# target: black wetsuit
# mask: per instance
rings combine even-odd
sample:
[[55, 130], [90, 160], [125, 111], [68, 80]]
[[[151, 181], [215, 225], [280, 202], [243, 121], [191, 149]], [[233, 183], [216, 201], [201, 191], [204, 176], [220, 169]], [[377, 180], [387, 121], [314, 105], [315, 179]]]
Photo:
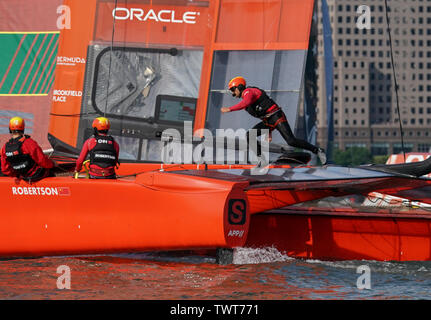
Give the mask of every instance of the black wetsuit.
[[[230, 111], [234, 111], [244, 109], [251, 115], [262, 120], [251, 129], [257, 130], [257, 136], [261, 135], [263, 129], [268, 129], [271, 133], [274, 129], [278, 130], [288, 145], [297, 148], [308, 150], [315, 154], [318, 152], [319, 148], [303, 140], [295, 137], [288, 123], [285, 115], [281, 108], [268, 96], [264, 90], [254, 87], [247, 87], [242, 93], [242, 101], [234, 106], [230, 107]], [[258, 139], [257, 144], [257, 150], [253, 150], [257, 156], [261, 157], [261, 145]], [[250, 130], [247, 133], [247, 144], [249, 145], [249, 138]]]

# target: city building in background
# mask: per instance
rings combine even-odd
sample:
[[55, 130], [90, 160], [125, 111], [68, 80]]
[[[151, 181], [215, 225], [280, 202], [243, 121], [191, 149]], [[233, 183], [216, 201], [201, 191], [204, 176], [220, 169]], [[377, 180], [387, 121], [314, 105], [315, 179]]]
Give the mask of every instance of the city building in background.
[[[357, 10], [363, 3], [353, 0], [327, 0], [332, 30], [333, 52], [333, 101], [334, 147], [343, 150], [356, 146], [368, 148], [375, 155], [385, 155], [402, 152], [401, 134], [394, 77], [391, 61], [391, 52], [384, 0], [370, 0], [365, 2], [369, 9], [370, 21], [369, 29], [365, 27], [363, 21], [367, 11]], [[404, 141], [404, 151], [429, 152], [431, 145], [431, 136], [429, 128], [431, 124], [431, 0], [417, 1], [388, 1], [388, 11], [392, 41], [393, 55], [396, 79], [398, 84], [398, 101]], [[318, 28], [317, 45], [318, 49], [317, 114], [317, 141], [320, 146], [326, 146], [328, 133], [325, 85], [322, 14], [322, 2], [316, 1], [318, 16]]]

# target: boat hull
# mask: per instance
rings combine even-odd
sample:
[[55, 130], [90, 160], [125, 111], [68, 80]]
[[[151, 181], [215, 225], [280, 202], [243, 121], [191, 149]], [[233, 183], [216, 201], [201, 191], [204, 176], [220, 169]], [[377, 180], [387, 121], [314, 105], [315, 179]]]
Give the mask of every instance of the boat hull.
[[427, 261], [431, 260], [431, 214], [424, 212], [420, 213], [404, 212], [391, 212], [387, 210], [381, 210], [375, 213], [354, 210], [350, 208], [331, 209], [327, 208], [301, 208], [291, 207], [252, 216], [249, 233], [245, 247], [265, 247], [272, 246], [289, 256], [299, 258], [326, 260], [336, 260]]
[[[290, 189], [284, 189], [278, 180], [272, 185], [267, 183], [257, 184], [245, 176], [232, 176], [223, 172], [216, 173], [192, 166], [181, 166], [181, 169], [194, 169], [188, 172], [174, 171], [180, 169], [177, 165], [165, 166], [160, 164], [134, 165], [122, 165], [122, 178], [114, 180], [74, 179], [70, 176], [47, 178], [39, 182], [32, 184], [6, 177], [0, 177], [0, 190], [3, 202], [0, 229], [0, 257], [12, 257], [145, 251], [199, 250], [242, 247], [274, 247], [291, 257], [327, 260], [394, 260], [401, 261], [416, 260], [420, 261], [431, 260], [431, 214], [424, 210], [420, 211], [413, 210], [398, 212], [388, 209], [371, 212], [369, 208], [362, 210], [289, 206], [279, 209], [264, 209], [268, 207], [282, 207], [289, 203], [300, 202], [333, 195], [340, 191], [329, 188], [316, 189], [314, 185], [307, 185], [311, 190], [300, 184], [294, 188], [296, 182], [289, 183]], [[324, 185], [318, 181], [317, 186]]]
[[[133, 179], [103, 180], [73, 179], [69, 177], [47, 178], [32, 185], [6, 177], [0, 178], [0, 189], [3, 207], [1, 211], [0, 238], [0, 256], [7, 257], [78, 254], [106, 252], [119, 252], [229, 247], [242, 246], [247, 236], [249, 222], [248, 203], [240, 183], [194, 178], [186, 176], [160, 172], [150, 172]], [[238, 213], [243, 215], [238, 221]]]

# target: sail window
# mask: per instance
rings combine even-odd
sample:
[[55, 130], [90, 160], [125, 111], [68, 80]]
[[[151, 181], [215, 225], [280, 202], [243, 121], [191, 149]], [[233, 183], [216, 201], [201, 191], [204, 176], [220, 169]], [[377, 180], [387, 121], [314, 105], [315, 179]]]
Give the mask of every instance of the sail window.
[[79, 131], [79, 140], [83, 141], [92, 134], [91, 122], [95, 115], [106, 116], [111, 120], [111, 128], [110, 132], [117, 140], [120, 146], [120, 160], [127, 161], [161, 161], [162, 145], [160, 141], [161, 134], [165, 129], [174, 128], [182, 132], [186, 121], [194, 121], [203, 60], [203, 49], [198, 47], [188, 48], [165, 48], [117, 47], [99, 43], [94, 43], [89, 46], [80, 125], [84, 129]]
[[113, 48], [107, 47], [99, 53], [96, 60], [93, 89], [91, 100], [96, 110], [108, 116], [115, 117], [125, 116], [139, 118], [154, 118], [157, 99], [159, 95], [168, 95], [196, 99], [198, 95], [203, 54], [201, 50], [187, 50], [181, 51], [169, 49], [147, 49], [125, 48]]
[[[295, 128], [297, 116], [304, 64], [306, 52], [302, 50], [273, 50], [252, 51], [243, 50], [239, 51], [215, 51], [208, 100], [208, 107], [206, 128], [211, 130], [232, 128], [236, 130], [241, 128], [245, 129], [252, 128], [256, 123], [256, 119], [251, 117], [244, 111], [231, 113], [227, 116], [221, 114], [220, 107], [224, 106], [228, 107], [236, 104], [240, 101], [234, 98], [227, 90], [228, 81], [236, 76], [243, 76], [246, 80], [248, 86], [255, 86], [265, 90], [268, 95], [275, 100], [284, 111], [292, 128]], [[282, 142], [282, 137], [275, 134], [272, 142]]]

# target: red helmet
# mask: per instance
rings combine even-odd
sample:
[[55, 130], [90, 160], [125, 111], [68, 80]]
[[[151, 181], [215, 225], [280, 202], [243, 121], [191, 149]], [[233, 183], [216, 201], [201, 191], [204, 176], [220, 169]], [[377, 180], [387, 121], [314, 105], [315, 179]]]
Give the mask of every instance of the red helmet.
[[24, 131], [25, 127], [25, 120], [20, 117], [13, 117], [12, 119], [11, 117], [9, 124], [9, 128], [10, 132], [15, 131]]
[[110, 129], [110, 123], [108, 119], [104, 117], [99, 117], [93, 120], [92, 127], [98, 130], [98, 131], [102, 131], [106, 130], [106, 131]]
[[229, 90], [233, 90], [240, 85], [244, 86], [244, 87], [246, 86], [246, 82], [244, 78], [240, 76], [239, 76], [230, 80], [228, 86]]

